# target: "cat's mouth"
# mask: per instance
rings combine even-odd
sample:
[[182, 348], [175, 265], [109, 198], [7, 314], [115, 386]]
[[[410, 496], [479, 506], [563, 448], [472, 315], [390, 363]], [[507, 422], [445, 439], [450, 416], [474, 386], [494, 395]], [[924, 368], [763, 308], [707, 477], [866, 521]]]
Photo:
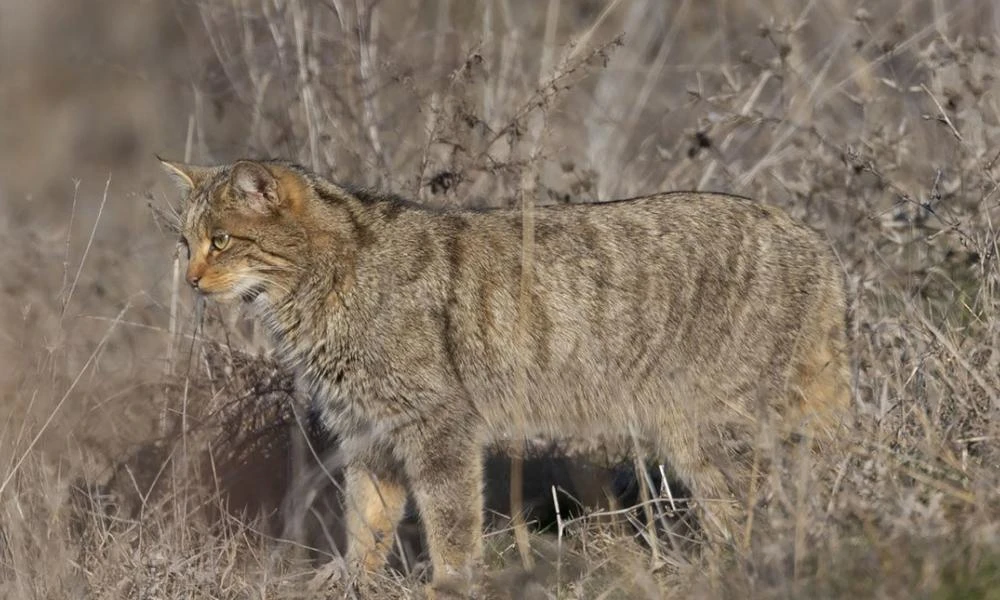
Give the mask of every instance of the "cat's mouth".
[[243, 273], [237, 272], [227, 276], [202, 278], [196, 288], [205, 299], [224, 304], [252, 304], [266, 298], [271, 288], [268, 280], [253, 273]]
[[266, 291], [263, 285], [259, 284], [251, 285], [239, 285], [234, 288], [213, 290], [201, 288], [198, 289], [199, 295], [206, 299], [222, 303], [228, 303], [238, 301], [245, 303], [253, 303]]

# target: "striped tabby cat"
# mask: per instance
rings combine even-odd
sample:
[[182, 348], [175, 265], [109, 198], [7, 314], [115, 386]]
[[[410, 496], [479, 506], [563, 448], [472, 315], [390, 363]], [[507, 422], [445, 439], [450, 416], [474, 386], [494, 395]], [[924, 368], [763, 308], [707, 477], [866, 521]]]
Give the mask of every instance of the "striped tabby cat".
[[540, 207], [534, 211], [534, 241], [529, 261], [523, 261], [521, 210], [430, 209], [398, 198], [343, 187], [290, 162], [245, 160], [209, 168], [163, 161], [184, 192], [183, 239], [189, 249], [188, 282], [198, 293], [217, 301], [250, 303], [272, 336], [278, 357], [297, 373], [299, 385], [318, 402], [328, 426], [344, 440], [349, 565], [370, 571], [384, 565], [408, 492], [414, 497], [425, 529], [433, 571], [430, 594], [467, 596], [482, 552], [482, 447], [491, 441], [512, 436], [637, 436], [666, 458], [698, 502], [706, 532], [723, 540], [737, 534], [751, 475], [745, 455], [765, 426], [786, 436], [805, 432], [817, 441], [832, 436], [850, 405], [842, 273], [825, 241], [781, 211], [743, 198], [711, 193], [677, 192], [611, 202]]

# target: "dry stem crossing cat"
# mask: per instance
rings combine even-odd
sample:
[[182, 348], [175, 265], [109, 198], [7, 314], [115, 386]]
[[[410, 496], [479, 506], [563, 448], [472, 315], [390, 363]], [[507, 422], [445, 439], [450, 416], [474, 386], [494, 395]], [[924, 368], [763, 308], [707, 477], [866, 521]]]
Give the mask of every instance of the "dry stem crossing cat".
[[677, 192], [619, 201], [535, 208], [530, 289], [522, 290], [522, 216], [520, 210], [431, 209], [398, 198], [345, 188], [289, 162], [242, 160], [229, 165], [202, 167], [163, 161], [184, 191], [183, 238], [189, 249], [188, 282], [209, 299], [251, 303], [273, 338], [277, 353], [321, 407], [327, 425], [344, 440], [349, 564], [371, 570], [383, 565], [408, 492], [413, 494], [426, 532], [433, 573], [430, 591], [465, 593], [482, 551], [482, 448], [492, 440], [512, 436], [637, 436], [659, 451], [700, 502], [704, 524], [718, 524], [720, 535], [735, 535], [742, 516], [736, 500], [745, 497], [750, 475], [745, 453], [766, 426], [787, 434], [805, 432], [816, 440], [833, 434], [850, 404], [842, 273], [825, 241], [781, 211], [744, 198], [710, 193]]

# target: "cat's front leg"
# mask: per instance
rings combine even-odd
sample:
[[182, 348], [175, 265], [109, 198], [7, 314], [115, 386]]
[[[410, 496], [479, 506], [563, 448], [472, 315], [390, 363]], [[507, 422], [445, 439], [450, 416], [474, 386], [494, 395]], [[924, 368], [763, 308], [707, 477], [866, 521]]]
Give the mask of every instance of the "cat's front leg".
[[344, 500], [346, 543], [345, 557], [348, 568], [353, 572], [371, 573], [383, 567], [394, 543], [396, 528], [403, 516], [407, 495], [402, 476], [398, 469], [391, 466], [386, 459], [353, 461], [345, 470], [344, 489]]
[[433, 425], [425, 423], [403, 444], [404, 467], [425, 530], [429, 554], [433, 570], [432, 580], [426, 591], [428, 598], [468, 598], [473, 586], [473, 582], [482, 561], [483, 493], [482, 448], [468, 423], [453, 416]]

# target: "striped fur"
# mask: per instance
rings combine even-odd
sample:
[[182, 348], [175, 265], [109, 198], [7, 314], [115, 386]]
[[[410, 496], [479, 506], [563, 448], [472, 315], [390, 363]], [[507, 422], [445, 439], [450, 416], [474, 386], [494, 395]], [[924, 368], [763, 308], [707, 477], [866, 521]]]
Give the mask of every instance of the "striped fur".
[[[636, 436], [662, 455], [702, 502], [704, 522], [718, 524], [720, 537], [735, 534], [742, 515], [738, 505], [750, 483], [746, 454], [765, 428], [783, 435], [805, 431], [818, 440], [833, 435], [850, 402], [845, 336], [843, 276], [825, 241], [781, 211], [747, 199], [719, 194], [678, 192], [613, 202], [539, 207], [535, 212], [530, 287], [522, 293], [522, 218], [520, 210], [439, 210], [339, 186], [298, 166], [280, 161], [241, 162], [207, 169], [166, 162], [186, 193], [184, 236], [192, 253], [187, 276], [210, 298], [251, 302], [274, 338], [277, 355], [298, 373], [299, 385], [313, 395], [349, 455], [346, 501], [350, 564], [371, 569], [383, 564], [408, 491], [415, 499], [426, 530], [434, 574], [431, 590], [464, 590], [481, 554], [482, 446], [494, 440], [538, 435], [563, 437]], [[225, 250], [212, 250], [212, 236], [223, 232], [231, 237]]]

